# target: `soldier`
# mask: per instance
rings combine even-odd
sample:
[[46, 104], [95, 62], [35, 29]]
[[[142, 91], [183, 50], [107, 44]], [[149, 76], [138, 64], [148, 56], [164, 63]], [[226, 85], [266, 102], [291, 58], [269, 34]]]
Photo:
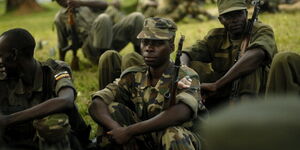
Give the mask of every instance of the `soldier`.
[[267, 85], [266, 94], [267, 96], [274, 95], [274, 94], [278, 95], [278, 94], [287, 96], [292, 95], [296, 95], [300, 96], [300, 71], [299, 67], [300, 61], [300, 55], [292, 52], [283, 52], [276, 54], [273, 60], [268, 78]]
[[137, 13], [133, 13], [125, 17], [113, 6], [118, 6], [116, 2], [109, 3], [104, 1], [94, 0], [55, 0], [62, 8], [56, 15], [55, 19], [55, 23], [57, 31], [58, 39], [58, 44], [60, 55], [60, 59], [63, 61], [66, 53], [63, 49], [68, 46], [68, 41], [71, 37], [71, 28], [67, 21], [67, 8], [75, 8], [75, 23], [76, 31], [78, 35], [79, 41], [82, 46], [83, 53], [89, 60], [95, 64], [97, 64], [100, 56], [105, 50], [112, 49], [118, 51], [122, 50], [129, 42], [132, 42], [134, 46], [136, 51], [139, 51], [139, 47], [140, 41], [135, 36], [141, 31], [144, 18], [143, 14]]
[[45, 62], [40, 62], [34, 59], [34, 54], [35, 40], [29, 32], [23, 29], [16, 28], [4, 32], [0, 37], [0, 108], [2, 115], [0, 115], [0, 128], [4, 128], [4, 134], [3, 136], [4, 144], [14, 149], [39, 150], [53, 149], [54, 150], [82, 150], [89, 142], [89, 135], [90, 127], [87, 126], [79, 114], [74, 103], [76, 96], [76, 92], [71, 79], [71, 71], [67, 65], [63, 62], [50, 59]]
[[[170, 53], [174, 51], [174, 45], [175, 33], [177, 28], [175, 23], [170, 20], [162, 18], [147, 18], [144, 24], [144, 28], [138, 36], [141, 40], [141, 50], [146, 66], [136, 66], [126, 69], [122, 74], [120, 79], [110, 84], [104, 89], [95, 93], [92, 97], [93, 101], [89, 109], [89, 111], [94, 121], [104, 128], [104, 132], [100, 133], [97, 138], [99, 148], [112, 148], [109, 146], [117, 146], [129, 149], [187, 149], [200, 149], [201, 145], [199, 132], [194, 132], [195, 127], [195, 122], [199, 122], [200, 117], [199, 114], [205, 109], [200, 101], [199, 79], [197, 73], [187, 67], [180, 67], [178, 79], [182, 79], [177, 90], [176, 103], [170, 106], [169, 93], [169, 87], [171, 83], [171, 76], [174, 69], [174, 65], [170, 60]], [[191, 81], [183, 77], [190, 76]]]
[[[216, 28], [209, 31], [205, 38], [196, 42], [195, 44], [185, 50], [181, 58], [182, 63], [187, 65], [197, 71], [202, 80], [201, 88], [207, 95], [205, 104], [209, 110], [220, 104], [228, 101], [232, 97], [237, 97], [237, 99], [250, 96], [256, 96], [264, 92], [267, 79], [267, 70], [272, 60], [273, 56], [277, 51], [277, 47], [275, 41], [273, 31], [271, 27], [260, 22], [254, 22], [250, 41], [244, 41], [244, 34], [246, 31], [246, 26], [248, 22], [246, 4], [244, 0], [219, 0], [217, 4], [219, 13], [219, 21], [225, 28]], [[243, 55], [237, 60], [241, 47], [246, 42], [250, 42]], [[236, 79], [240, 81], [234, 89], [232, 86]], [[211, 63], [211, 69], [210, 66], [204, 63]]]

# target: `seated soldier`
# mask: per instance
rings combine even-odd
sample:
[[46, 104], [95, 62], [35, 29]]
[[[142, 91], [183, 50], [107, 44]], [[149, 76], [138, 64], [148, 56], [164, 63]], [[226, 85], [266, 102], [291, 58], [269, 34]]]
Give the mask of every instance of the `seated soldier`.
[[[224, 27], [225, 28], [215, 28], [208, 32], [204, 39], [198, 41], [193, 45], [185, 50], [181, 58], [182, 63], [187, 65], [197, 71], [203, 83], [201, 83], [201, 88], [206, 94], [206, 99], [205, 104], [208, 109], [212, 109], [223, 103], [234, 102], [230, 100], [242, 99], [248, 97], [255, 97], [264, 93], [267, 79], [268, 69], [271, 63], [273, 57], [277, 50], [276, 44], [273, 31], [271, 27], [260, 22], [254, 22], [249, 41], [246, 35], [247, 31], [247, 24], [250, 24], [247, 18], [248, 14], [245, 0], [218, 0], [219, 20]], [[248, 47], [243, 48], [243, 46], [248, 44]], [[206, 63], [210, 63], [211, 67], [206, 64]]]
[[23, 29], [16, 28], [4, 32], [0, 37], [0, 110], [3, 115], [0, 116], [0, 128], [4, 128], [3, 138], [4, 144], [13, 149], [40, 150], [82, 150], [89, 142], [89, 133], [90, 129], [85, 123], [78, 112], [75, 105], [76, 91], [73, 85], [71, 71], [67, 65], [61, 61], [55, 61], [50, 59], [45, 62], [39, 62], [34, 57], [35, 40], [29, 32]]
[[78, 36], [79, 40], [79, 45], [82, 45], [83, 55], [88, 58], [92, 63], [97, 64], [99, 57], [105, 50], [112, 49], [118, 51], [122, 50], [129, 42], [132, 42], [136, 51], [139, 52], [139, 48], [140, 40], [136, 39], [137, 34], [141, 31], [144, 17], [141, 13], [133, 13], [127, 16], [125, 16], [118, 11], [114, 6], [118, 6], [116, 2], [109, 3], [105, 1], [97, 0], [55, 0], [62, 8], [56, 15], [55, 19], [55, 23], [57, 31], [59, 52], [60, 52], [60, 59], [64, 60], [66, 52], [64, 48], [68, 47], [68, 42], [71, 38], [72, 29], [68, 21], [68, 8], [74, 8], [74, 14], [75, 30]]
[[[93, 101], [89, 109], [91, 116], [104, 130], [97, 136], [97, 142], [100, 149], [103, 148], [112, 149], [113, 145], [117, 149], [123, 148], [132, 149], [177, 149], [200, 149], [201, 147], [199, 132], [195, 132], [196, 123], [200, 122], [200, 113], [206, 109], [200, 102], [200, 96], [199, 79], [197, 73], [187, 67], [180, 67], [178, 79], [182, 79], [179, 85], [174, 105], [171, 105], [171, 101], [169, 98], [172, 74], [174, 73], [174, 63], [170, 61], [170, 55], [174, 50], [174, 41], [177, 28], [175, 23], [170, 20], [162, 18], [149, 18], [145, 20], [143, 31], [137, 37], [141, 40], [141, 53], [147, 66], [135, 66], [127, 69], [123, 72], [119, 80], [110, 84], [104, 89], [95, 93], [92, 97]], [[187, 80], [185, 76], [189, 76], [192, 80]]]

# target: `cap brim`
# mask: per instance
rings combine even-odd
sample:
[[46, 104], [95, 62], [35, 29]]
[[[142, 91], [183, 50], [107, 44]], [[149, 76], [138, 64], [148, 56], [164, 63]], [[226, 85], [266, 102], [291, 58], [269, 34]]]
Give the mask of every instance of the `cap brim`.
[[220, 15], [230, 12], [240, 10], [245, 10], [248, 8], [246, 7], [232, 7], [230, 8], [225, 10], [221, 13], [218, 14]]
[[161, 40], [167, 40], [171, 39], [174, 35], [167, 31], [163, 30], [155, 29], [156, 30], [152, 30], [154, 29], [150, 30], [146, 28], [145, 28], [138, 34], [137, 38], [140, 39], [146, 39]]

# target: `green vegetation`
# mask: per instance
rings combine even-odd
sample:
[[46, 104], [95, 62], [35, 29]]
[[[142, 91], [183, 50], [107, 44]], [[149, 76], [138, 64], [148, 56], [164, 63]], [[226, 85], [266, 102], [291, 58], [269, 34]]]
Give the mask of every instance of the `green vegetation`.
[[[35, 13], [24, 15], [5, 14], [0, 16], [0, 33], [12, 28], [20, 27], [29, 30], [35, 38], [37, 42], [42, 41], [44, 42], [42, 50], [37, 49], [35, 55], [36, 59], [43, 61], [50, 57], [56, 59], [58, 58], [56, 35], [54, 28], [53, 22], [55, 14], [59, 9], [59, 6], [55, 3], [47, 3], [42, 5], [47, 9], [44, 11], [39, 13]], [[295, 51], [300, 53], [300, 27], [299, 29], [300, 23], [299, 19], [300, 17], [300, 10], [294, 10], [292, 11], [284, 11], [278, 14], [268, 14], [268, 13], [260, 15], [260, 20], [273, 27], [276, 37], [277, 45], [280, 51], [286, 50], [289, 51]], [[98, 89], [98, 83], [97, 66], [92, 65], [88, 60], [83, 57], [81, 51], [79, 51], [80, 65], [81, 70], [78, 72], [74, 71], [74, 82], [78, 92], [77, 103], [80, 111], [87, 123], [92, 125], [93, 129], [92, 137], [94, 136], [96, 131], [96, 126], [95, 124], [88, 115], [87, 108], [90, 102], [90, 95]], [[189, 46], [198, 39], [202, 39], [211, 28], [217, 27], [221, 27], [221, 24], [216, 20], [205, 22], [200, 22], [187, 18], [178, 24], [178, 35], [183, 34], [187, 36], [183, 47]], [[135, 0], [123, 0], [125, 6], [124, 10], [130, 11]], [[132, 46], [129, 44], [121, 53], [122, 55], [133, 50]], [[4, 1], [0, 1], [0, 15], [4, 10]], [[67, 54], [66, 62], [71, 63], [71, 52]], [[207, 6], [216, 14], [215, 8], [211, 5]], [[53, 54], [53, 48], [56, 48], [56, 54]]]

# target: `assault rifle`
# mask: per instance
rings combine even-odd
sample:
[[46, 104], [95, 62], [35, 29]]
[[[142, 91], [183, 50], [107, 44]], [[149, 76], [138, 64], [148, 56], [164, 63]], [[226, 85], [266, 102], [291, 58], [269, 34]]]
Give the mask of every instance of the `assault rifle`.
[[72, 50], [73, 54], [73, 56], [71, 64], [71, 68], [74, 70], [79, 70], [79, 58], [77, 56], [77, 51], [81, 46], [83, 44], [81, 44], [79, 39], [78, 36], [76, 29], [76, 25], [74, 19], [74, 14], [75, 16], [74, 9], [75, 8], [68, 8], [68, 24], [70, 25], [71, 41], [71, 45], [68, 46], [64, 48], [62, 48], [62, 53], [66, 54], [65, 53], [69, 50]]
[[[250, 3], [254, 6], [254, 10], [251, 19], [249, 20], [248, 21], [241, 45], [240, 50], [238, 52], [236, 59], [235, 58], [234, 63], [236, 63], [240, 57], [242, 57], [246, 50], [249, 44], [251, 39], [251, 35], [254, 23], [257, 21], [260, 10], [261, 5], [263, 5], [263, 1], [259, 0], [254, 0]], [[239, 83], [239, 79], [236, 79], [233, 84], [231, 98], [233, 98], [237, 97], [238, 93]]]
[[172, 81], [170, 89], [170, 106], [174, 105], [176, 101], [176, 93], [177, 89], [178, 79], [179, 70], [181, 65], [180, 58], [182, 53], [182, 49], [183, 43], [185, 39], [185, 36], [183, 35], [182, 34], [178, 44], [178, 48], [175, 60], [174, 69], [174, 73], [172, 75]]

